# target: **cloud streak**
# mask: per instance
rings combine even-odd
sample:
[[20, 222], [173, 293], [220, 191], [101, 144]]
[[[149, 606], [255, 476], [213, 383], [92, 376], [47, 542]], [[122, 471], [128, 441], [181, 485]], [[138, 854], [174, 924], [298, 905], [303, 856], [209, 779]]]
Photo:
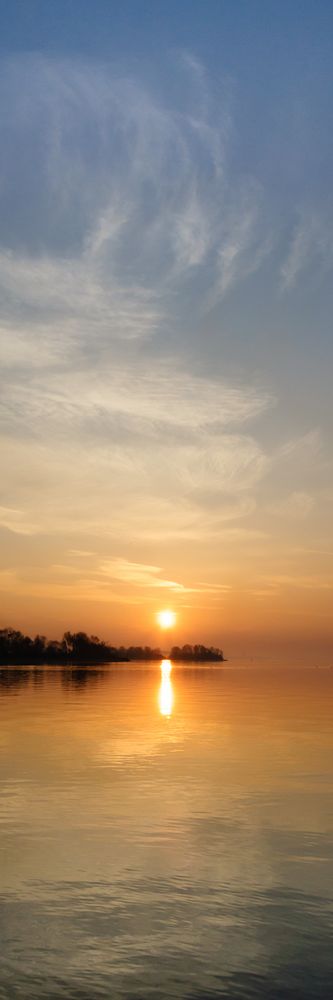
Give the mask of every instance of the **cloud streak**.
[[176, 593], [184, 593], [188, 589], [181, 583], [161, 578], [160, 574], [162, 571], [160, 567], [132, 562], [122, 558], [116, 558], [102, 564], [101, 568], [102, 572], [111, 579], [127, 584], [150, 589], [166, 589]]
[[305, 275], [309, 278], [315, 276], [324, 275], [332, 270], [333, 266], [332, 206], [328, 203], [324, 212], [322, 209], [300, 210], [298, 214], [298, 218], [292, 233], [290, 245], [286, 256], [281, 267], [281, 286], [284, 291], [291, 290]]

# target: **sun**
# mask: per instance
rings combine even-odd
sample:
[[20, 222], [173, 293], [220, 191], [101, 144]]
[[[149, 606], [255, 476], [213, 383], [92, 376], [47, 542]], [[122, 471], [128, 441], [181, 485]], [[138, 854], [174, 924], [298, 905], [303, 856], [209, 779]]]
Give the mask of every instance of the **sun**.
[[159, 624], [162, 629], [168, 629], [174, 626], [176, 621], [176, 616], [174, 612], [166, 609], [161, 611], [157, 613], [157, 620]]

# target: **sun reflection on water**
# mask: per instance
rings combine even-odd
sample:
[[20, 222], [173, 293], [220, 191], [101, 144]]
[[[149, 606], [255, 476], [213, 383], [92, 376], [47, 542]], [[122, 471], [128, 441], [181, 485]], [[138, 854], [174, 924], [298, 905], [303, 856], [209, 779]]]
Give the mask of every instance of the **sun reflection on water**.
[[172, 713], [174, 697], [172, 681], [171, 680], [171, 676], [172, 665], [170, 660], [164, 659], [161, 664], [161, 680], [158, 697], [160, 714], [169, 719]]

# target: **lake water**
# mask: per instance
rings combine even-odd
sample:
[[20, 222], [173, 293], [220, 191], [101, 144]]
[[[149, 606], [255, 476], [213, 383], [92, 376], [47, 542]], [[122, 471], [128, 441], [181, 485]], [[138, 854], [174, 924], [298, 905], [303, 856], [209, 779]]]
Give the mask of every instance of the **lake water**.
[[0, 760], [1, 938], [0, 999], [139, 1000], [170, 998], [243, 998], [322, 1000], [332, 996], [333, 966], [332, 934], [333, 920], [333, 670], [237, 670], [228, 665], [212, 668], [113, 665], [85, 670], [0, 670]]

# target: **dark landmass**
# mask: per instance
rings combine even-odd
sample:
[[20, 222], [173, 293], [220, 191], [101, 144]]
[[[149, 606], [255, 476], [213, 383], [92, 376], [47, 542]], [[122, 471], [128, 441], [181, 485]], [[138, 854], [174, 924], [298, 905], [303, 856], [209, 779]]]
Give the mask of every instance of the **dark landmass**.
[[[38, 635], [33, 639], [14, 629], [8, 628], [0, 630], [0, 665], [30, 665], [49, 664], [60, 665], [104, 663], [109, 662], [152, 661], [162, 660], [164, 655], [161, 649], [144, 646], [116, 647], [102, 641], [96, 636], [89, 636], [83, 632], [73, 633], [66, 631], [61, 641], [55, 640], [49, 640], [44, 636]], [[170, 659], [183, 662], [202, 662], [223, 661], [223, 655], [222, 651], [213, 647], [208, 648], [202, 645], [185, 645], [181, 647], [174, 646], [169, 655]]]
[[193, 645], [187, 644], [181, 647], [173, 646], [168, 657], [173, 661], [186, 662], [223, 662], [224, 658], [222, 650], [215, 647], [206, 647], [200, 644]]
[[73, 633], [66, 631], [61, 641], [53, 640], [47, 640], [45, 636], [37, 635], [34, 639], [24, 635], [19, 631], [8, 628], [0, 631], [0, 664], [56, 664], [118, 662], [127, 662], [131, 660], [158, 660], [163, 658], [162, 650], [149, 647], [116, 647], [102, 641], [96, 636], [89, 636], [83, 632]]

